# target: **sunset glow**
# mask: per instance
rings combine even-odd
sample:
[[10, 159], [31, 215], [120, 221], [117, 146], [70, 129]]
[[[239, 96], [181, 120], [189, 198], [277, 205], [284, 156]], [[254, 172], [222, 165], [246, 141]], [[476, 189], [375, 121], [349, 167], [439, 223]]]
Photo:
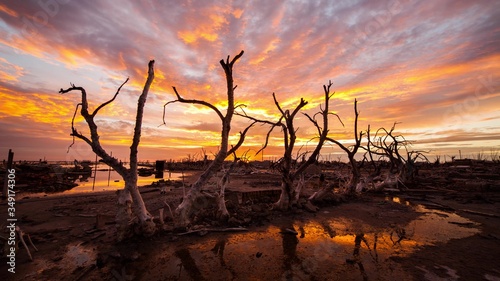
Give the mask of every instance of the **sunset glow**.
[[[200, 156], [203, 148], [211, 158], [218, 148], [221, 125], [217, 115], [206, 107], [176, 103], [167, 106], [163, 125], [163, 104], [174, 99], [173, 85], [184, 98], [206, 100], [224, 111], [227, 103], [224, 73], [218, 62], [245, 50], [244, 55], [234, 66], [236, 104], [244, 104], [246, 113], [256, 118], [277, 121], [279, 117], [272, 96], [273, 91], [284, 109], [293, 109], [302, 98], [310, 102], [302, 111], [314, 115], [323, 101], [323, 85], [332, 81], [335, 94], [330, 102], [330, 110], [339, 115], [345, 127], [333, 115], [330, 121], [330, 136], [347, 144], [353, 142], [353, 100], [358, 99], [359, 129], [389, 127], [398, 122], [397, 131], [415, 143], [413, 149], [430, 151], [430, 160], [439, 155], [472, 157], [500, 150], [500, 2], [495, 0], [473, 1], [424, 1], [402, 0], [380, 1], [200, 1], [122, 1], [118, 4], [110, 1], [32, 0], [0, 2], [0, 153], [6, 158], [8, 149], [14, 149], [16, 160], [53, 160], [94, 159], [94, 155], [83, 141], [79, 141], [67, 152], [71, 142], [71, 119], [80, 97], [75, 92], [60, 96], [58, 91], [72, 83], [87, 90], [91, 111], [112, 97], [121, 83], [130, 78], [115, 101], [100, 111], [96, 119], [104, 148], [121, 159], [128, 159], [137, 103], [146, 78], [148, 60], [155, 59], [155, 78], [146, 104], [139, 156], [141, 160], [170, 159], [178, 160], [195, 155]], [[307, 150], [313, 147], [316, 130], [301, 113], [296, 119], [297, 149]], [[257, 125], [251, 129], [240, 154], [249, 149], [256, 151], [262, 147], [269, 127]], [[263, 159], [278, 159], [283, 151], [282, 133], [276, 128], [264, 153]], [[239, 134], [250, 122], [236, 115], [233, 119], [231, 144], [237, 143]], [[322, 150], [323, 159], [336, 160], [344, 154], [338, 147], [328, 144]], [[76, 118], [75, 127], [82, 132], [88, 132], [84, 118]], [[262, 159], [251, 152], [252, 159]]]

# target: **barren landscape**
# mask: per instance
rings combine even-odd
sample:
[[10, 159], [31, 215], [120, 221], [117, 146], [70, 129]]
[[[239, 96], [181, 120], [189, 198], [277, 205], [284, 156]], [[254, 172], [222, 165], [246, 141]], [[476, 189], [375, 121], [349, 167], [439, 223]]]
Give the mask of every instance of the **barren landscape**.
[[389, 0], [327, 1], [130, 1], [0, 1], [0, 153], [5, 157], [0, 164], [1, 197], [0, 202], [0, 280], [9, 280], [120, 280], [342, 280], [477, 280], [500, 281], [500, 57], [500, 1], [409, 1]]
[[[226, 191], [227, 207], [231, 217], [224, 225], [214, 219], [215, 210], [210, 208], [195, 218], [187, 228], [175, 228], [165, 202], [172, 206], [179, 205], [183, 192], [178, 182], [169, 187], [166, 193], [161, 192], [159, 187], [140, 187], [141, 192], [148, 208], [159, 224], [159, 209], [164, 210], [164, 223], [153, 237], [137, 236], [118, 243], [116, 237], [116, 195], [112, 192], [103, 192], [68, 195], [29, 196], [26, 192], [17, 194], [17, 224], [31, 239], [38, 252], [27, 243], [33, 258], [32, 262], [22, 244], [16, 252], [16, 273], [6, 275], [8, 261], [3, 254], [0, 270], [9, 280], [54, 280], [55, 276], [62, 280], [499, 280], [500, 272], [496, 255], [500, 252], [500, 181], [498, 177], [499, 163], [474, 161], [469, 166], [444, 164], [437, 166], [429, 165], [420, 169], [416, 186], [404, 191], [365, 192], [350, 196], [333, 193], [316, 206], [307, 204], [306, 198], [317, 189], [318, 177], [308, 181], [301, 200], [288, 212], [272, 210], [272, 205], [279, 197], [280, 175], [269, 172], [245, 173], [241, 171], [232, 175]], [[199, 172], [194, 172], [183, 182], [187, 187], [196, 180]], [[4, 200], [0, 207], [1, 215], [7, 214], [7, 204]], [[335, 173], [326, 172], [326, 181], [333, 181]]]

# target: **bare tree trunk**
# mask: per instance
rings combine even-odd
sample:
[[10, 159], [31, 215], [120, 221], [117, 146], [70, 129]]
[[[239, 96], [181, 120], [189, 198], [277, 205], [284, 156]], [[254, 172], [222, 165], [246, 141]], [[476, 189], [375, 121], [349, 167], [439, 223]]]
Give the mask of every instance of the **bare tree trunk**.
[[294, 194], [293, 199], [291, 203], [292, 205], [297, 204], [300, 198], [300, 195], [303, 188], [305, 184], [305, 180], [303, 172], [302, 175], [301, 173], [297, 182], [294, 190]]
[[[72, 136], [81, 139], [87, 143], [98, 156], [102, 158], [102, 161], [114, 169], [123, 179], [125, 183], [124, 190], [119, 193], [118, 198], [118, 211], [116, 219], [119, 239], [125, 238], [128, 234], [131, 220], [131, 207], [133, 202], [133, 211], [137, 218], [140, 227], [138, 232], [147, 235], [154, 233], [155, 226], [152, 220], [153, 218], [147, 210], [137, 187], [137, 159], [138, 147], [140, 142], [143, 114], [144, 107], [150, 87], [154, 79], [154, 60], [151, 60], [148, 65], [148, 75], [142, 92], [139, 97], [133, 138], [130, 150], [130, 166], [128, 169], [116, 158], [107, 153], [100, 143], [100, 138], [98, 132], [98, 127], [94, 119], [100, 109], [113, 102], [128, 79], [119, 87], [112, 99], [100, 105], [90, 114], [88, 107], [87, 94], [84, 88], [73, 86], [65, 90], [61, 89], [59, 92], [63, 94], [73, 91], [80, 91], [82, 100], [77, 106], [72, 121]], [[79, 107], [81, 107], [81, 113], [88, 125], [90, 132], [90, 138], [78, 132], [74, 126], [74, 121]]]
[[118, 199], [117, 202], [118, 208], [115, 220], [117, 228], [117, 240], [120, 241], [130, 237], [132, 234], [130, 226], [132, 221], [132, 198], [128, 189], [117, 190]]
[[203, 172], [184, 197], [182, 202], [177, 208], [175, 212], [178, 217], [178, 223], [182, 226], [187, 226], [190, 222], [190, 218], [195, 208], [196, 200], [201, 194], [201, 190], [213, 176], [216, 172], [220, 170], [227, 156], [238, 149], [243, 142], [246, 133], [253, 123], [240, 133], [240, 140], [235, 146], [229, 149], [229, 137], [231, 126], [231, 122], [234, 112], [235, 107], [234, 102], [234, 92], [235, 88], [233, 78], [233, 67], [235, 62], [245, 53], [242, 51], [230, 61], [228, 56], [226, 61], [221, 60], [220, 63], [225, 73], [227, 88], [227, 101], [228, 103], [225, 116], [216, 106], [204, 101], [191, 99], [190, 100], [182, 98], [174, 86], [173, 88], [177, 99], [166, 103], [165, 106], [171, 103], [177, 102], [202, 105], [210, 108], [217, 114], [222, 123], [221, 136], [221, 142], [220, 149], [215, 158]]
[[278, 201], [274, 203], [274, 207], [280, 210], [288, 210], [291, 206], [291, 201], [293, 197], [293, 181], [289, 178], [291, 177], [283, 177], [282, 180], [281, 189], [281, 193]]
[[227, 185], [229, 181], [229, 178], [239, 160], [239, 159], [236, 155], [235, 151], [233, 151], [234, 160], [233, 161], [228, 169], [224, 172], [220, 181], [219, 184], [220, 189], [217, 198], [217, 202], [218, 208], [216, 216], [217, 219], [222, 222], [227, 222], [230, 216], [226, 206], [225, 197], [225, 190]]
[[357, 186], [360, 181], [360, 177], [361, 177], [359, 168], [355, 159], [355, 156], [358, 150], [361, 146], [361, 142], [363, 134], [363, 132], [358, 132], [358, 121], [359, 113], [357, 109], [357, 99], [355, 99], [354, 104], [354, 111], [355, 115], [354, 126], [354, 138], [355, 144], [349, 148], [344, 145], [338, 141], [327, 137], [327, 140], [334, 143], [347, 153], [351, 168], [351, 177], [347, 185], [343, 191], [352, 195], [355, 191]]
[[361, 177], [359, 168], [357, 164], [357, 162], [354, 158], [354, 155], [350, 154], [349, 155], [349, 160], [351, 167], [351, 177], [347, 186], [346, 191], [347, 193], [351, 194], [355, 193], [357, 185], [359, 184], [360, 180]]
[[226, 158], [225, 157], [224, 153], [220, 152], [223, 150], [220, 150], [215, 159], [209, 166], [200, 176], [183, 199], [182, 203], [176, 208], [175, 212], [178, 217], [178, 223], [183, 226], [187, 226], [190, 222], [190, 218], [195, 208], [192, 206], [196, 203], [196, 199], [202, 196], [201, 194], [201, 190], [208, 182], [212, 178], [214, 173], [219, 170], [223, 163], [222, 157]]
[[334, 186], [333, 184], [329, 184], [325, 185], [325, 180], [321, 181], [320, 182], [319, 190], [313, 193], [308, 199], [309, 201], [314, 202], [320, 201], [328, 194], [333, 192]]
[[[309, 166], [315, 162], [324, 143], [327, 138], [328, 130], [328, 115], [333, 113], [329, 113], [329, 99], [334, 95], [329, 93], [332, 85], [331, 80], [328, 85], [323, 85], [324, 92], [325, 106], [316, 114], [312, 117], [307, 114], [305, 114], [314, 125], [318, 132], [318, 142], [315, 148], [309, 157], [300, 163], [296, 168], [292, 166], [292, 155], [295, 144], [297, 131], [294, 127], [294, 119], [299, 112], [308, 102], [302, 98], [293, 111], [287, 110], [283, 110], [278, 101], [274, 93], [273, 94], [274, 103], [281, 114], [280, 118], [275, 124], [269, 121], [256, 119], [245, 114], [243, 116], [260, 123], [270, 124], [271, 128], [266, 137], [266, 142], [259, 152], [267, 147], [269, 136], [275, 127], [281, 127], [283, 132], [284, 147], [285, 149], [283, 158], [278, 169], [282, 175], [282, 191], [279, 199], [274, 205], [274, 207], [283, 210], [288, 210], [292, 204], [296, 203], [300, 196], [301, 188], [300, 184], [295, 188], [293, 187], [294, 181], [297, 177], [301, 177], [303, 173]], [[321, 115], [323, 123], [321, 127], [315, 119], [316, 115]]]
[[137, 229], [138, 234], [149, 236], [153, 234], [156, 230], [155, 224], [153, 221], [153, 217], [147, 210], [144, 202], [137, 185], [137, 173], [129, 173], [125, 181], [125, 190], [129, 193], [132, 200], [133, 205], [133, 210], [138, 222], [139, 229]]

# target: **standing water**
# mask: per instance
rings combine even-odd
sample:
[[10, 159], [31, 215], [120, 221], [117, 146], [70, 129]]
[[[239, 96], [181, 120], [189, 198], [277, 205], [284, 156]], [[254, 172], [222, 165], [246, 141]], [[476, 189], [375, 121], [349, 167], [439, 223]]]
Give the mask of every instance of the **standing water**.
[[415, 210], [423, 214], [406, 224], [385, 228], [375, 227], [355, 221], [348, 217], [337, 217], [326, 220], [313, 219], [306, 221], [296, 220], [286, 223], [257, 228], [249, 232], [232, 234], [212, 234], [204, 238], [198, 238], [189, 242], [159, 245], [151, 254], [147, 263], [141, 264], [141, 270], [132, 275], [146, 281], [161, 275], [162, 280], [408, 280], [408, 274], [393, 258], [406, 258], [422, 247], [455, 239], [461, 239], [479, 233], [478, 224], [452, 213], [428, 209], [418, 204]]
[[[82, 193], [86, 192], [113, 191], [124, 188], [124, 182], [121, 176], [114, 170], [108, 171], [107, 165], [98, 165], [96, 175], [95, 184], [94, 186], [93, 178], [86, 178], [79, 180], [74, 181], [79, 185], [72, 189], [63, 192], [63, 194]], [[164, 172], [165, 180], [182, 180], [182, 177], [188, 175], [187, 173], [175, 172]], [[145, 176], [147, 177], [138, 176], [138, 186], [150, 185], [152, 182], [160, 180], [155, 178], [155, 175]], [[95, 173], [92, 171], [92, 175]]]

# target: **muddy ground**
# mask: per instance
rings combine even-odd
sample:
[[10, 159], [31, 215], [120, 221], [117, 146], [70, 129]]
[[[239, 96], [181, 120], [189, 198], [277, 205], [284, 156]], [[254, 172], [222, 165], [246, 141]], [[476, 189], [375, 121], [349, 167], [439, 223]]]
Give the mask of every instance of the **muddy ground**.
[[[271, 203], [277, 199], [279, 176], [268, 174], [236, 175], [232, 177], [227, 195], [229, 212], [233, 215], [227, 225], [219, 225], [211, 217], [211, 210], [206, 210], [189, 230], [175, 230], [167, 213], [164, 228], [151, 238], [136, 238], [116, 243], [114, 220], [116, 195], [111, 192], [63, 196], [26, 196], [21, 193], [17, 195], [16, 209], [17, 225], [30, 236], [38, 251], [31, 250], [33, 262], [22, 245], [16, 250], [15, 273], [9, 273], [5, 250], [0, 265], [0, 280], [7, 280], [441, 280], [500, 280], [500, 194], [494, 170], [486, 169], [484, 178], [470, 179], [458, 168], [448, 169], [446, 173], [430, 169], [421, 171], [421, 185], [406, 192], [366, 193], [350, 198], [334, 196], [320, 206], [316, 212], [304, 207], [295, 208], [287, 213], [271, 210]], [[182, 197], [182, 188], [174, 187], [164, 195], [156, 188], [145, 186], [142, 190], [146, 204], [153, 215], [158, 216], [165, 200], [175, 207]], [[1, 220], [6, 223], [7, 205], [3, 200], [0, 206]], [[315, 190], [313, 182], [305, 191], [306, 196]], [[8, 232], [4, 226], [1, 236], [8, 237]], [[186, 180], [187, 185], [195, 179], [195, 175]]]

